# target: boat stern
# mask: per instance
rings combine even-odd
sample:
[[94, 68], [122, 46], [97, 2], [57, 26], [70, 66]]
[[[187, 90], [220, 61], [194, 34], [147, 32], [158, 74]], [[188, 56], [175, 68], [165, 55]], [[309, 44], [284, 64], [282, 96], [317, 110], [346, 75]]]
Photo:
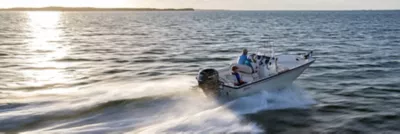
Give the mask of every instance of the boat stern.
[[221, 83], [219, 80], [219, 74], [217, 70], [213, 69], [203, 69], [201, 70], [200, 70], [196, 78], [198, 83], [198, 85], [203, 91], [207, 96], [212, 95], [214, 96], [218, 94], [218, 91], [221, 85]]

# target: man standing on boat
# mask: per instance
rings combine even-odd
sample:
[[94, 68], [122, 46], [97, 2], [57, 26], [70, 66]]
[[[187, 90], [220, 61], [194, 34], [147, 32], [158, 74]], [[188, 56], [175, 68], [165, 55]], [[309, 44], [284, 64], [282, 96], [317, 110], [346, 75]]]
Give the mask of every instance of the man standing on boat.
[[254, 72], [254, 70], [251, 63], [251, 59], [248, 59], [247, 53], [248, 55], [248, 51], [247, 49], [243, 49], [241, 57], [240, 55], [237, 62], [237, 64], [242, 65], [246, 65], [250, 67], [252, 71], [253, 74]]

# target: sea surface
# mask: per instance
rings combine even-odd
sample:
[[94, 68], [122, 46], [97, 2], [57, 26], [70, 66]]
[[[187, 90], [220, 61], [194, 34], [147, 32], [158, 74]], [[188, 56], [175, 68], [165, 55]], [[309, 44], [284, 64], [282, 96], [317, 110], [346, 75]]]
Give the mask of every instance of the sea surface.
[[[0, 132], [47, 133], [212, 133], [292, 133], [296, 134], [319, 133], [367, 133], [375, 134], [382, 133], [391, 134], [400, 133], [400, 11], [196, 11], [192, 12], [0, 12]], [[247, 48], [251, 52], [270, 53], [272, 49], [279, 54], [300, 54], [313, 50], [317, 61], [286, 89], [265, 91], [260, 93], [221, 104], [205, 97], [196, 86], [195, 76], [199, 69], [224, 67], [231, 63], [240, 53], [243, 48]]]

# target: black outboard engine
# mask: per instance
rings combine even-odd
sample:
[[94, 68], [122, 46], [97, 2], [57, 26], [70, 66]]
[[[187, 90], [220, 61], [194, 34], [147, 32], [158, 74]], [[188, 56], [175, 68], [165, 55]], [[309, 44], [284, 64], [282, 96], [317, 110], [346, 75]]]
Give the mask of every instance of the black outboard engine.
[[213, 69], [202, 69], [204, 70], [200, 70], [197, 77], [196, 78], [198, 82], [198, 85], [203, 91], [206, 95], [218, 95], [218, 90], [220, 87], [221, 82], [219, 80], [219, 74], [217, 70]]

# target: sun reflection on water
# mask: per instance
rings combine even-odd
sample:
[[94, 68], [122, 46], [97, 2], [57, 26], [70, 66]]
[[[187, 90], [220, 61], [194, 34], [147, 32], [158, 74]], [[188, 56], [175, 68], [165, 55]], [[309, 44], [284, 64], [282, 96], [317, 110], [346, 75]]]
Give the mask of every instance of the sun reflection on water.
[[38, 59], [39, 61], [48, 60], [52, 58], [60, 58], [66, 55], [66, 48], [59, 43], [61, 39], [60, 36], [61, 35], [63, 31], [59, 29], [61, 23], [59, 23], [60, 17], [61, 12], [27, 12], [30, 21], [29, 25], [31, 29], [31, 34], [30, 34], [32, 39], [30, 42], [30, 49], [34, 52], [50, 52], [45, 55], [41, 55], [46, 57], [41, 57]]
[[64, 42], [62, 37], [63, 31], [60, 27], [62, 27], [62, 23], [60, 23], [61, 12], [26, 12], [27, 16], [29, 20], [27, 25], [29, 26], [30, 30], [27, 41], [28, 41], [27, 50], [28, 57], [26, 60], [28, 63], [28, 69], [21, 71], [28, 80], [25, 84], [30, 86], [39, 87], [43, 86], [56, 85], [62, 83], [68, 82], [68, 74], [66, 74], [64, 68], [68, 66], [66, 63], [61, 63], [54, 60], [67, 56], [68, 48], [62, 43]]

